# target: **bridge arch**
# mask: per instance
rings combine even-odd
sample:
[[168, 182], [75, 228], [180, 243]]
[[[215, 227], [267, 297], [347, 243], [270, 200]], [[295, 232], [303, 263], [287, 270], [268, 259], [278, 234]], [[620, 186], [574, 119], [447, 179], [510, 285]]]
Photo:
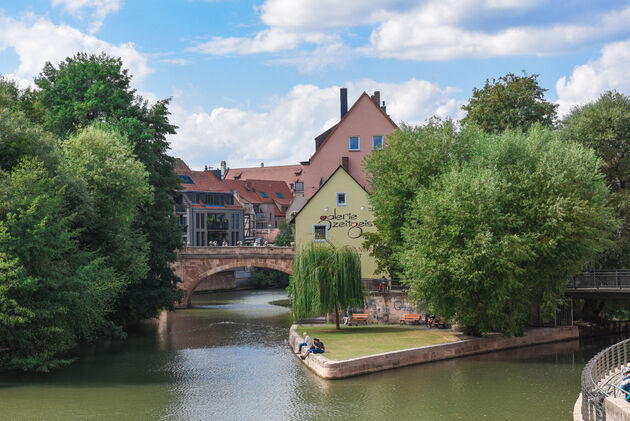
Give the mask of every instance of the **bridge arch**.
[[289, 274], [293, 273], [295, 251], [289, 247], [191, 247], [183, 250], [179, 253], [178, 260], [175, 264], [175, 272], [182, 280], [181, 288], [186, 292], [183, 300], [176, 305], [180, 307], [190, 307], [192, 294], [202, 281], [215, 274], [240, 267], [258, 267], [276, 270]]

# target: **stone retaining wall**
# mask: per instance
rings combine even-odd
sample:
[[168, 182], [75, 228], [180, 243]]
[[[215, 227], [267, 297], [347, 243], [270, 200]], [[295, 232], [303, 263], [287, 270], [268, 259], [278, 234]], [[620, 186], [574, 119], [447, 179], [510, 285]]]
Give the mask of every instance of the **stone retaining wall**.
[[609, 421], [630, 421], [630, 408], [627, 402], [623, 398], [617, 397], [607, 397], [604, 404], [605, 408], [606, 420]]
[[[339, 379], [416, 364], [453, 358], [525, 346], [579, 338], [577, 327], [560, 327], [558, 328], [540, 328], [527, 331], [524, 336], [507, 338], [500, 335], [494, 335], [490, 337], [467, 339], [451, 343], [414, 348], [337, 361], [330, 360], [320, 355], [311, 355], [302, 362], [321, 377], [327, 379]], [[293, 325], [290, 329], [288, 344], [296, 352], [301, 338], [296, 330], [297, 326]]]

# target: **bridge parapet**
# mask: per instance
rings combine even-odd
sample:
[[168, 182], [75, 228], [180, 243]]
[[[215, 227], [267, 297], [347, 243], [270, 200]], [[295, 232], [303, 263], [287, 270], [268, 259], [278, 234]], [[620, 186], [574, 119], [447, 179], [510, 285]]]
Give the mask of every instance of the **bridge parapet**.
[[186, 247], [178, 252], [178, 259], [174, 266], [175, 272], [182, 280], [181, 288], [185, 290], [185, 296], [179, 306], [188, 307], [191, 303], [192, 293], [203, 280], [217, 273], [241, 267], [258, 267], [272, 269], [291, 274], [293, 270], [295, 251], [292, 247], [276, 247], [272, 246], [258, 247], [227, 247]]

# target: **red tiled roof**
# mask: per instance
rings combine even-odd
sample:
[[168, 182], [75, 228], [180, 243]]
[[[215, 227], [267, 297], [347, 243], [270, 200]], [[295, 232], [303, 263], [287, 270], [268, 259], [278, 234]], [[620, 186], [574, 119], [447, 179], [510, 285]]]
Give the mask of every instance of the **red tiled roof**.
[[281, 181], [285, 182], [289, 186], [297, 182], [304, 182], [303, 165], [297, 165], [269, 166], [263, 167], [241, 168], [228, 169], [224, 179], [231, 180], [258, 180]]
[[[232, 190], [239, 192], [240, 198], [252, 203], [273, 203], [282, 206], [282, 205], [289, 206], [292, 201], [294, 196], [284, 181], [260, 180], [248, 180], [246, 181], [225, 179], [224, 184]], [[262, 196], [263, 191], [267, 196], [266, 198]], [[282, 196], [281, 198], [278, 193]]]
[[186, 181], [180, 177], [180, 183], [183, 191], [209, 192], [226, 193], [231, 193], [231, 189], [226, 184], [221, 182], [212, 172], [206, 171], [197, 171], [177, 169], [175, 173], [180, 176], [187, 176], [191, 178], [193, 182], [193, 184], [186, 183]]

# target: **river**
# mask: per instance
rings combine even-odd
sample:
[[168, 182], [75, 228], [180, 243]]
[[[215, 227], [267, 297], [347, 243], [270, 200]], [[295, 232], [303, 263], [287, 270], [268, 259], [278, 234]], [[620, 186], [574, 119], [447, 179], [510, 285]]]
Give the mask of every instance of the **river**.
[[149, 324], [132, 331], [126, 341], [112, 341], [84, 351], [79, 361], [69, 367], [44, 375], [17, 375], [0, 377], [0, 420], [262, 420], [351, 419], [372, 420], [571, 420], [572, 407], [579, 392], [580, 373], [587, 360], [605, 346], [619, 339], [615, 338], [562, 342], [414, 366], [342, 380], [328, 381], [318, 378], [301, 364], [286, 345], [290, 317], [287, 309], [268, 303], [285, 297], [284, 291], [265, 290], [218, 293], [194, 296], [194, 308], [169, 314], [167, 323]]

